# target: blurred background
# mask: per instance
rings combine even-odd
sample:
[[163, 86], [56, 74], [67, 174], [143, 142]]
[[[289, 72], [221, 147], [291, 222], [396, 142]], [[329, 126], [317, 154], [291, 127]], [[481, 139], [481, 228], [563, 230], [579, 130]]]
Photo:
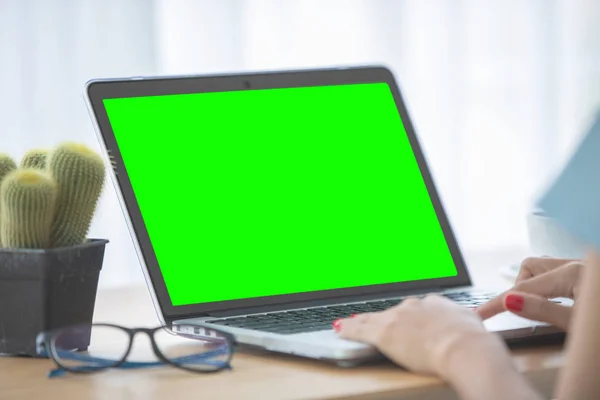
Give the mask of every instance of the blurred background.
[[[95, 78], [166, 74], [193, 74], [382, 63], [392, 69], [400, 85], [459, 240], [465, 251], [486, 251], [527, 247], [526, 215], [556, 169], [565, 161], [600, 105], [600, 2], [594, 0], [135, 0], [0, 0], [0, 114], [3, 150], [18, 158], [28, 148], [53, 146], [64, 140], [78, 140], [101, 150], [81, 95], [86, 81]], [[107, 288], [142, 282], [138, 260], [111, 182], [107, 183], [90, 236], [110, 239], [100, 285]]]

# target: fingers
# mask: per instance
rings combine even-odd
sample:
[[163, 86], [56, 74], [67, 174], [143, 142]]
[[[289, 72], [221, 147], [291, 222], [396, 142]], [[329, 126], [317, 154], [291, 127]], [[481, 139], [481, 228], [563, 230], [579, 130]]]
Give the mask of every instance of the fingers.
[[555, 269], [519, 283], [515, 286], [514, 290], [534, 294], [548, 298], [557, 297], [573, 297], [573, 289], [579, 278], [579, 271], [576, 271], [583, 265], [577, 262], [567, 262], [567, 263]]
[[[569, 263], [545, 273], [523, 281], [515, 285], [511, 291], [523, 292], [547, 298], [560, 297], [573, 297], [573, 291], [578, 275], [573, 269], [578, 268], [580, 264], [576, 263]], [[504, 304], [504, 299], [507, 293], [505, 292], [486, 303], [478, 307], [477, 311], [480, 317], [485, 320], [505, 311]]]
[[333, 325], [335, 330], [339, 333], [340, 337], [351, 340], [355, 340], [365, 343], [374, 345], [378, 336], [378, 330], [383, 328], [380, 321], [381, 317], [381, 312], [370, 313], [358, 314], [348, 318], [335, 321]]
[[476, 311], [482, 320], [488, 319], [504, 311], [505, 311], [503, 304], [503, 300], [506, 293], [501, 294], [482, 305], [477, 308]]
[[448, 306], [462, 308], [444, 297], [435, 295], [430, 295], [421, 299], [414, 297], [405, 298], [399, 305], [390, 308], [384, 311], [367, 313], [354, 315], [349, 318], [338, 320], [334, 322], [334, 328], [342, 338], [359, 341], [370, 344], [375, 345], [379, 344], [384, 338], [386, 332], [391, 325], [406, 312], [412, 312], [428, 304], [432, 304], [438, 307], [443, 306]]
[[573, 260], [545, 257], [530, 257], [523, 260], [516, 281], [516, 283], [523, 281], [542, 274], [557, 268]]
[[405, 299], [398, 305], [383, 311], [366, 313], [354, 315], [349, 318], [338, 320], [334, 322], [334, 328], [342, 338], [359, 341], [369, 344], [376, 345], [382, 338], [387, 328], [397, 319], [399, 314], [404, 310], [419, 306], [421, 299], [411, 297]]
[[571, 307], [563, 306], [549, 301], [545, 298], [527, 293], [513, 291], [506, 294], [503, 298], [503, 305], [505, 310], [525, 318], [532, 320], [549, 323], [562, 329], [567, 330], [570, 320], [572, 311]]

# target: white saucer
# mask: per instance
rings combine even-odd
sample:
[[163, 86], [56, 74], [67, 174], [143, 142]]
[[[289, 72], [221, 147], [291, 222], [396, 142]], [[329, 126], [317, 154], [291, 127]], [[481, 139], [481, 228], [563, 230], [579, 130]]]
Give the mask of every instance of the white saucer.
[[507, 265], [501, 267], [499, 271], [502, 276], [511, 280], [515, 280], [517, 277], [520, 269], [521, 263], [515, 263]]

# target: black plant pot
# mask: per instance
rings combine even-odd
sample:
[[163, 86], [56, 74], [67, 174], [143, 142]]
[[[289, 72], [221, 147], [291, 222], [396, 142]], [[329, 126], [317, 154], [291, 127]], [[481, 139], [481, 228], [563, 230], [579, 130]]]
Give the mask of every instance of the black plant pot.
[[[91, 238], [88, 242], [73, 246], [49, 249], [0, 249], [0, 354], [36, 356], [36, 337], [40, 332], [76, 324], [92, 322], [99, 276], [102, 267], [105, 249], [108, 240]], [[80, 345], [83, 350], [89, 345], [89, 339]]]

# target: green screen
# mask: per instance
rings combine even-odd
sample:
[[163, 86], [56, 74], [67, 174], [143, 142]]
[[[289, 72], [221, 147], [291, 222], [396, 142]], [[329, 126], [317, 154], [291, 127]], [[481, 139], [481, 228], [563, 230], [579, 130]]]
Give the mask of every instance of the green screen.
[[104, 104], [173, 306], [455, 276], [457, 271], [419, 169], [389, 86], [384, 83], [311, 87], [105, 99]]

